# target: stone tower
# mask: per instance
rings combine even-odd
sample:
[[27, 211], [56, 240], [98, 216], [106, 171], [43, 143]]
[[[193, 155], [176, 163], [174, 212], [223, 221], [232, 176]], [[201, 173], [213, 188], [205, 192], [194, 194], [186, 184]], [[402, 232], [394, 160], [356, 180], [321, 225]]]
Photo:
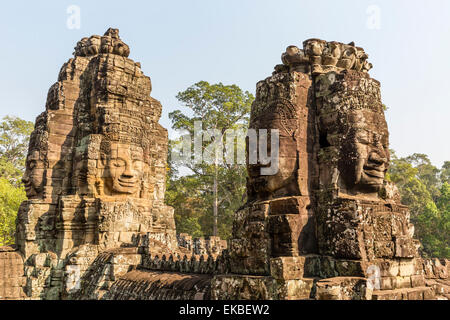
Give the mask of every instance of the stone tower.
[[426, 262], [418, 257], [419, 242], [413, 238], [415, 228], [410, 224], [408, 207], [401, 205], [397, 187], [384, 179], [389, 165], [389, 135], [380, 93], [380, 83], [369, 76], [368, 72], [372, 67], [364, 50], [351, 43], [328, 42], [318, 39], [311, 39], [303, 42], [303, 49], [291, 45], [282, 56], [283, 65], [277, 65], [272, 76], [257, 84], [256, 98], [251, 111], [250, 129], [279, 129], [279, 172], [272, 176], [261, 175], [261, 165], [248, 165], [248, 203], [236, 213], [230, 247], [230, 265], [232, 274], [217, 276], [212, 285], [213, 296], [219, 299], [426, 299], [435, 297], [433, 288], [425, 286], [426, 264], [435, 266], [435, 274], [440, 273], [446, 280], [449, 261]]
[[[121, 40], [117, 29], [109, 29], [104, 36], [94, 36], [82, 39], [75, 48], [74, 57], [64, 64], [60, 72], [57, 83], [50, 88], [45, 112], [37, 118], [35, 129], [31, 137], [24, 181], [29, 200], [23, 203], [19, 212], [17, 228], [17, 246], [32, 268], [39, 268], [33, 261], [40, 255], [47, 266], [60, 264], [63, 273], [68, 256], [76, 256], [78, 251], [88, 252], [92, 260], [99, 251], [136, 244], [142, 235], [163, 242], [170, 248], [177, 247], [173, 209], [164, 205], [168, 143], [167, 130], [158, 124], [162, 108], [160, 103], [151, 97], [151, 80], [140, 70], [140, 64], [128, 58], [130, 51], [128, 46]], [[41, 282], [30, 289], [40, 291]], [[60, 294], [57, 288], [53, 294]]]

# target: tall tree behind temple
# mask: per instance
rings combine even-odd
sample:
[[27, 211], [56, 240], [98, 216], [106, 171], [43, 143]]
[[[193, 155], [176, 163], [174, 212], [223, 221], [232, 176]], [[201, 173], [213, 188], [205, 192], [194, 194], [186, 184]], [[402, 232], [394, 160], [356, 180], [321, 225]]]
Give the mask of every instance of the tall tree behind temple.
[[[186, 232], [198, 236], [219, 235], [223, 238], [228, 238], [231, 233], [231, 228], [233, 213], [242, 205], [245, 193], [246, 175], [245, 165], [221, 163], [211, 165], [204, 162], [200, 164], [192, 163], [178, 164], [169, 158], [169, 173], [167, 199], [168, 204], [174, 207], [178, 232]], [[243, 92], [237, 85], [210, 84], [202, 80], [177, 95], [177, 99], [189, 110], [189, 114], [183, 111], [177, 110], [169, 114], [172, 124], [172, 128], [176, 130], [186, 130], [194, 137], [194, 123], [201, 120], [204, 130], [216, 129], [220, 131], [222, 135], [229, 129], [247, 128], [251, 106], [254, 99], [253, 95], [248, 92]], [[192, 174], [180, 177], [178, 170], [184, 165], [190, 170]], [[202, 146], [204, 152], [206, 146], [205, 142]], [[176, 143], [172, 140], [171, 147]]]
[[29, 139], [34, 127], [34, 123], [15, 117], [5, 116], [0, 123], [0, 176], [6, 178], [11, 183], [16, 186], [19, 186], [25, 167], [25, 163], [28, 147]]
[[415, 235], [422, 243], [421, 254], [427, 257], [442, 257], [450, 258], [450, 186], [449, 175], [450, 161], [445, 162], [441, 170], [432, 165], [427, 155], [421, 154], [416, 154], [403, 158], [398, 158], [393, 151], [392, 156], [391, 166], [389, 170], [388, 178], [397, 184], [402, 198], [402, 203], [410, 207], [411, 215], [411, 220], [415, 227]]
[[29, 138], [34, 126], [33, 123], [16, 117], [5, 116], [0, 123], [0, 246], [12, 244], [14, 240], [15, 222], [19, 206], [26, 199], [25, 192], [22, 185], [21, 180], [25, 167], [25, 163], [28, 146]]

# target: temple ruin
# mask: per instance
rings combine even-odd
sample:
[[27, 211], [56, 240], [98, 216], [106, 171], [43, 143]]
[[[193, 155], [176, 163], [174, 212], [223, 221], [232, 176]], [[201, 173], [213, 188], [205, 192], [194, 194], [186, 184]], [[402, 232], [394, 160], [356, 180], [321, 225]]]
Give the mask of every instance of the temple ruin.
[[443, 259], [423, 259], [418, 255], [419, 242], [415, 239], [408, 208], [402, 205], [395, 185], [385, 179], [389, 164], [389, 135], [380, 93], [380, 83], [368, 74], [372, 67], [364, 50], [353, 43], [347, 44], [311, 39], [304, 42], [302, 48], [291, 46], [282, 55], [282, 64], [276, 66], [273, 75], [257, 84], [256, 98], [251, 111], [250, 129], [279, 129], [279, 172], [272, 176], [261, 175], [261, 164], [248, 164], [247, 203], [235, 214], [232, 237], [228, 242], [216, 237], [197, 239], [176, 232], [173, 209], [164, 203], [166, 180], [168, 141], [167, 131], [158, 123], [162, 109], [160, 102], [151, 97], [151, 79], [143, 74], [140, 64], [128, 58], [131, 49], [120, 39], [118, 29], [109, 29], [104, 35], [81, 39], [76, 46], [73, 58], [63, 65], [56, 82], [49, 90], [45, 111], [37, 119], [30, 141], [25, 173], [23, 179], [28, 199], [21, 205], [17, 220], [16, 246], [0, 248], [0, 299], [108, 299], [167, 299], [214, 299], [421, 300], [450, 298], [450, 261]]

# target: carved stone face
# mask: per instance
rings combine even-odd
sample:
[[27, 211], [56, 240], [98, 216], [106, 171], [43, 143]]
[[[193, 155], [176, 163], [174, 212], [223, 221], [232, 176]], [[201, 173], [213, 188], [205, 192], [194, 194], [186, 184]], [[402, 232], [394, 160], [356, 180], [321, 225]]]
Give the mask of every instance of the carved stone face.
[[108, 37], [102, 37], [101, 42], [101, 52], [104, 53], [111, 53], [113, 52], [112, 39]]
[[389, 166], [389, 158], [388, 133], [386, 123], [383, 116], [368, 110], [357, 110], [349, 113], [348, 122], [351, 124], [357, 124], [357, 126], [351, 127], [347, 132], [341, 144], [341, 158], [339, 161], [339, 169], [348, 189], [358, 192], [377, 192], [382, 188], [386, 172]]
[[[268, 111], [264, 112], [259, 116], [258, 120], [253, 122], [252, 125], [259, 128], [268, 128], [267, 141], [267, 155], [271, 155], [271, 163], [266, 165], [260, 163], [256, 164], [251, 164], [248, 167], [249, 181], [249, 188], [251, 188], [254, 196], [259, 199], [264, 199], [280, 197], [290, 195], [298, 195], [298, 184], [296, 180], [298, 167], [298, 162], [297, 143], [294, 137], [298, 126], [297, 111], [294, 105], [287, 101], [283, 100], [278, 100], [267, 108]], [[276, 129], [279, 133], [279, 140], [275, 142], [278, 147], [272, 156], [272, 136], [270, 133], [271, 129]], [[261, 169], [276, 168], [271, 175], [263, 175]], [[259, 142], [262, 138], [261, 135], [258, 136]], [[276, 154], [278, 154], [278, 159], [274, 159]]]
[[[248, 166], [249, 181], [249, 185], [253, 189], [255, 197], [263, 199], [288, 195], [298, 195], [298, 190], [295, 173], [298, 169], [297, 164], [297, 158], [291, 158], [280, 155], [277, 174], [265, 176], [261, 175], [261, 168], [270, 168], [270, 165], [262, 165], [260, 164]], [[296, 156], [296, 151], [294, 148], [293, 152]]]
[[77, 44], [75, 50], [76, 55], [82, 56], [86, 56], [87, 54], [87, 48], [89, 40], [88, 38], [82, 38]]
[[316, 39], [312, 39], [308, 41], [307, 41], [305, 46], [306, 52], [308, 55], [315, 56], [321, 56], [324, 49], [324, 41]]
[[343, 68], [348, 69], [352, 69], [355, 63], [356, 57], [356, 48], [354, 47], [347, 46], [345, 50], [344, 50], [340, 61], [339, 61], [337, 66]]
[[41, 194], [43, 190], [44, 180], [44, 172], [45, 174], [44, 162], [40, 159], [40, 155], [39, 151], [35, 150], [30, 153], [27, 158], [26, 163], [26, 169], [22, 181], [24, 185], [27, 197], [30, 199], [35, 198]]
[[93, 37], [89, 38], [88, 47], [88, 52], [90, 55], [94, 55], [99, 53], [101, 44], [101, 38], [98, 36], [91, 36]]
[[324, 65], [331, 66], [335, 66], [337, 63], [341, 55], [341, 51], [340, 46], [337, 42], [332, 42], [328, 44], [328, 46], [324, 49], [323, 53], [322, 62]]
[[122, 42], [123, 41], [116, 40], [114, 44], [114, 46], [113, 53], [118, 55], [128, 57], [128, 56], [130, 52], [129, 46]]
[[341, 51], [340, 44], [335, 42], [332, 42], [327, 45], [329, 46], [325, 48], [323, 52], [324, 57], [325, 56], [329, 56], [335, 58], [340, 58], [341, 54]]
[[111, 154], [107, 157], [104, 177], [106, 186], [109, 190], [111, 194], [133, 194], [137, 192], [139, 188], [143, 175], [143, 170], [144, 166], [143, 159], [143, 149], [140, 147], [117, 143], [111, 143]]

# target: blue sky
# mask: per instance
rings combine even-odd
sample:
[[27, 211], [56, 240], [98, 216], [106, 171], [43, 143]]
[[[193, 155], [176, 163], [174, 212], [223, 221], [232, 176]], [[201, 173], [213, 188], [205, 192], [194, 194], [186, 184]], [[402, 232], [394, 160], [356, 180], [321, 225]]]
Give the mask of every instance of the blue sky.
[[[131, 48], [130, 58], [141, 63], [145, 73], [152, 78], [153, 88], [152, 96], [163, 103], [162, 124], [169, 129], [168, 113], [180, 107], [174, 95], [200, 80], [233, 84], [254, 93], [256, 82], [269, 76], [285, 48], [292, 44], [300, 46], [303, 40], [313, 37], [344, 42], [353, 41], [367, 51], [374, 66], [370, 74], [381, 82], [383, 102], [389, 107], [387, 118], [391, 135], [391, 146], [402, 157], [416, 152], [428, 154], [434, 164], [439, 166], [450, 157], [449, 137], [450, 65], [450, 0], [418, 1], [409, 0], [369, 1], [360, 0], [326, 1], [285, 0], [275, 1], [260, 0], [134, 1], [83, 1], [79, 0], [61, 1], [15, 1], [1, 2], [0, 15], [0, 29], [2, 44], [0, 52], [0, 117], [9, 114], [32, 120], [44, 110], [47, 91], [56, 80], [61, 67], [71, 56], [76, 42], [85, 36], [104, 33], [108, 27], [119, 28], [121, 37]], [[81, 29], [69, 29], [66, 23], [69, 16], [67, 9], [71, 4], [81, 8]], [[375, 13], [370, 8], [379, 9], [379, 28], [369, 28], [367, 24]]]

